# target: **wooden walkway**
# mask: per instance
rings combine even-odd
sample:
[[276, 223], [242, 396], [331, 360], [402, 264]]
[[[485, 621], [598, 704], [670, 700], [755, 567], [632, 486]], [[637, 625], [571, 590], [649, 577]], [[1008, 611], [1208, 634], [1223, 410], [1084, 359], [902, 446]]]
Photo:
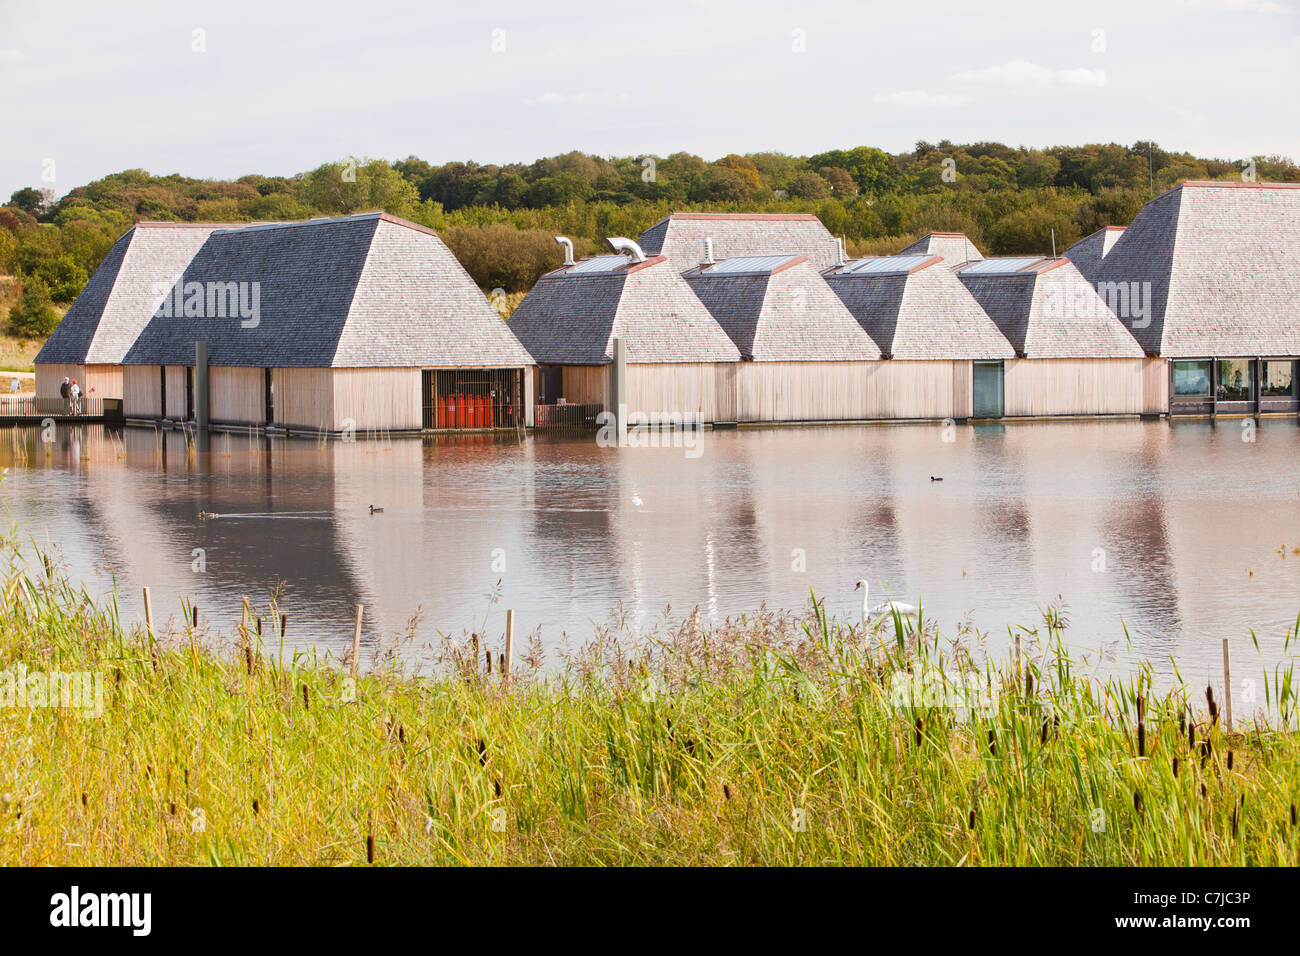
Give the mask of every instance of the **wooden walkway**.
[[120, 399], [82, 398], [75, 410], [63, 398], [43, 399], [30, 395], [0, 395], [0, 425], [40, 425], [47, 420], [64, 423], [97, 423], [106, 421], [106, 400], [109, 406], [108, 420], [120, 420]]

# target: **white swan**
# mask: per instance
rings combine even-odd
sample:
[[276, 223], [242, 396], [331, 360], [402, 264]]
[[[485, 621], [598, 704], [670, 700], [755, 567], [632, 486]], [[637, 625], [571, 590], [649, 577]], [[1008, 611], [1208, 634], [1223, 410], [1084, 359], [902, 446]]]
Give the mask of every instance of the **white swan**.
[[877, 618], [884, 616], [892, 616], [896, 611], [909, 629], [914, 626], [913, 620], [917, 614], [917, 608], [909, 604], [892, 601], [888, 601], [871, 608], [869, 602], [869, 583], [865, 580], [859, 580], [855, 586], [855, 590], [862, 590], [862, 622], [866, 624]]

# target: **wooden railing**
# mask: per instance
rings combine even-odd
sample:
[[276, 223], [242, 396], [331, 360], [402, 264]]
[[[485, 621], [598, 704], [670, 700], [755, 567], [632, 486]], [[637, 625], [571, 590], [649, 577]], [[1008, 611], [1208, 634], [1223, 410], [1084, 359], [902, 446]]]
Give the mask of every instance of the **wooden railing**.
[[98, 418], [103, 416], [105, 399], [98, 397], [90, 397], [82, 396], [74, 406], [72, 402], [61, 398], [47, 399], [29, 395], [0, 395], [0, 417], [14, 417], [49, 418], [60, 419], [82, 417]]

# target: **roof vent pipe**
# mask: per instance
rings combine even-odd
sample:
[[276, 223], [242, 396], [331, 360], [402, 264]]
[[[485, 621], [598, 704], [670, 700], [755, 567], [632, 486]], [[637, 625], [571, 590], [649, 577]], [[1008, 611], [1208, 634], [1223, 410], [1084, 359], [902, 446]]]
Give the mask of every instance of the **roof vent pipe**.
[[703, 258], [700, 265], [711, 265], [715, 264], [713, 252], [713, 241], [712, 237], [705, 237], [701, 239], [703, 247]]
[[568, 238], [563, 236], [555, 236], [556, 243], [564, 247], [564, 265], [567, 266], [575, 264], [572, 241]]
[[844, 265], [845, 261], [844, 241], [843, 237], [836, 237], [837, 249], [837, 259], [835, 265], [840, 266]]
[[607, 242], [615, 252], [627, 255], [632, 263], [644, 262], [646, 257], [640, 246], [632, 240], [624, 237], [609, 237]]

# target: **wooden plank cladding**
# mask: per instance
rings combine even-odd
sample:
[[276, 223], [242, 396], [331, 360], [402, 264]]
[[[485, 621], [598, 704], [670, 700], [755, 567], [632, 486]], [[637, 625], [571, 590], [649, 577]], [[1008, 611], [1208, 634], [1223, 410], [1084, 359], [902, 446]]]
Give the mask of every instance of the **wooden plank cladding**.
[[[213, 424], [265, 425], [265, 370], [261, 368], [212, 366], [209, 370], [211, 395], [210, 420]], [[132, 416], [128, 408], [127, 415]]]
[[[878, 361], [874, 362], [760, 362], [674, 365], [629, 365], [626, 400], [630, 412], [696, 414], [704, 422], [801, 422], [962, 417], [969, 416], [969, 361]], [[958, 397], [957, 383], [965, 382], [966, 391]]]
[[67, 363], [42, 363], [35, 365], [35, 394], [38, 399], [61, 399], [60, 387], [64, 378], [77, 381], [85, 398], [123, 398], [123, 375], [121, 366], [98, 364], [82, 365]]
[[1145, 359], [1021, 359], [1005, 362], [1005, 415], [1012, 416], [1094, 415], [1109, 414], [1137, 414], [1145, 411], [1144, 371]]

